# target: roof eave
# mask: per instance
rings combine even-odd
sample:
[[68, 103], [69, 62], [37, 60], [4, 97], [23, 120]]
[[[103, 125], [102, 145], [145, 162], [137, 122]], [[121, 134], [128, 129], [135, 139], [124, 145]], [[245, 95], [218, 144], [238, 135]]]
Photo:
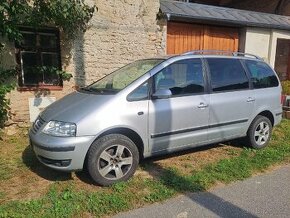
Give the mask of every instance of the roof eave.
[[205, 18], [207, 17], [199, 18], [201, 17], [191, 15], [191, 16], [169, 13], [164, 13], [165, 17], [168, 21], [177, 21], [189, 23], [199, 23], [219, 25], [223, 25], [235, 27], [254, 27], [272, 29], [286, 30], [290, 30], [290, 26], [276, 25], [274, 26], [272, 25], [260, 23], [255, 23], [239, 21], [235, 21], [226, 19], [221, 19]]

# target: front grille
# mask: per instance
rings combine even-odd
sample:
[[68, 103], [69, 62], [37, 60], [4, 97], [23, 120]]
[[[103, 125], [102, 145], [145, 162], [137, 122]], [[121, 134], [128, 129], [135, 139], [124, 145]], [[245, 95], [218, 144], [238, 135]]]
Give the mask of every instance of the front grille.
[[41, 117], [38, 117], [35, 121], [33, 125], [32, 130], [34, 133], [37, 133], [40, 128], [42, 127], [45, 122]]

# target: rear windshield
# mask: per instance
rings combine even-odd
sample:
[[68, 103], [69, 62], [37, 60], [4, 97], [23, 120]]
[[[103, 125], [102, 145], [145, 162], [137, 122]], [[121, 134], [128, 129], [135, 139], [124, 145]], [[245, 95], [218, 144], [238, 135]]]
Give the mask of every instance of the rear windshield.
[[129, 64], [121, 68], [106, 76], [94, 83], [82, 89], [83, 90], [91, 92], [95, 92], [103, 94], [112, 94], [116, 93], [120, 91], [126, 87], [146, 73], [153, 68], [163, 61], [163, 59], [147, 59], [145, 60], [139, 60]]
[[266, 63], [259, 61], [250, 60], [246, 60], [245, 63], [246, 66], [251, 75], [251, 79], [253, 83], [253, 87], [259, 89], [257, 88], [262, 88], [275, 87], [279, 86], [279, 83], [277, 78], [274, 72]]

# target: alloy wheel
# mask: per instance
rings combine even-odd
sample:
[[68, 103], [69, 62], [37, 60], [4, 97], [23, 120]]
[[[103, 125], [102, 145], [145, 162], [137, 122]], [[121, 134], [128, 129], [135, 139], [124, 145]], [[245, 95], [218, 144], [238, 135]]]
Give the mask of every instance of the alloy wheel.
[[261, 146], [265, 144], [268, 140], [270, 133], [270, 128], [268, 124], [269, 123], [262, 121], [264, 122], [260, 122], [257, 126], [255, 130], [255, 134], [254, 135], [255, 141], [257, 144], [257, 145]]
[[98, 170], [102, 177], [103, 177], [110, 180], [118, 180], [125, 176], [130, 170], [132, 166], [133, 162], [133, 156], [130, 150], [126, 147], [122, 145], [113, 145], [103, 151], [98, 159]]

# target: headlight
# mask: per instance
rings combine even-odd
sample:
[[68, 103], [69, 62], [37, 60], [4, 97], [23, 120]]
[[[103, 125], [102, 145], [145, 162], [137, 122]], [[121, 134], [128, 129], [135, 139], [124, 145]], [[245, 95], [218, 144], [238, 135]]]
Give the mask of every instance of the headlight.
[[44, 133], [49, 135], [58, 136], [65, 136], [67, 137], [72, 136], [76, 136], [76, 124], [72, 123], [57, 121], [50, 121], [45, 127], [42, 131]]

